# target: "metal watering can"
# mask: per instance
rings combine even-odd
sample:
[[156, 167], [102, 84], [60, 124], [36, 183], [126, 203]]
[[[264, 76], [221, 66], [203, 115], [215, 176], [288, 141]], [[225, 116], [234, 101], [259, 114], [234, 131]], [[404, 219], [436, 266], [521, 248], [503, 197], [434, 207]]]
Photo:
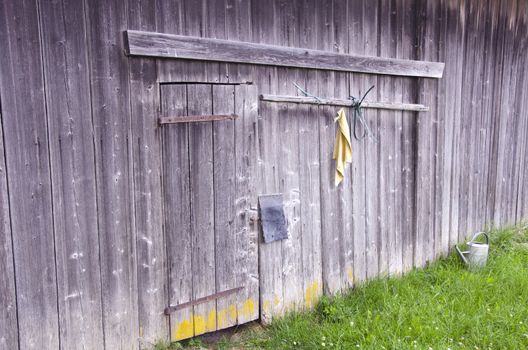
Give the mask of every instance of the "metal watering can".
[[[471, 269], [477, 269], [481, 268], [485, 266], [487, 261], [489, 249], [489, 239], [488, 235], [484, 232], [478, 232], [472, 237], [471, 241], [467, 243], [469, 250], [465, 251], [461, 251], [458, 245], [455, 246], [461, 258], [466, 265]], [[486, 243], [475, 242], [480, 235], [484, 235], [486, 239]]]

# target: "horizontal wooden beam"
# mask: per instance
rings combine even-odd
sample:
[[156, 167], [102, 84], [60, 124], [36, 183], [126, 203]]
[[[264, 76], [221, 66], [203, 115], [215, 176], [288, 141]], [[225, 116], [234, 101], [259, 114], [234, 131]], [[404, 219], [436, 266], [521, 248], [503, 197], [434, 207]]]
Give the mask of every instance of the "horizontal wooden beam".
[[234, 114], [222, 114], [220, 115], [197, 115], [185, 116], [163, 117], [159, 118], [159, 124], [163, 125], [164, 124], [173, 124], [181, 123], [200, 122], [217, 121], [226, 120], [233, 120], [238, 118], [238, 115]]
[[[290, 96], [268, 95], [264, 94], [259, 97], [262, 101], [285, 103], [313, 104], [318, 105], [326, 105], [337, 106], [352, 107], [353, 103], [350, 99], [325, 99], [321, 98], [319, 99], [312, 97], [294, 96]], [[429, 107], [419, 104], [401, 103], [383, 102], [363, 101], [360, 107], [376, 109], [397, 110], [414, 111], [420, 112], [429, 111]]]
[[269, 45], [262, 44], [185, 36], [130, 30], [124, 32], [126, 37], [125, 48], [128, 55], [212, 61], [291, 67], [388, 75], [433, 78], [442, 78], [445, 63], [385, 58], [350, 55], [317, 50]]

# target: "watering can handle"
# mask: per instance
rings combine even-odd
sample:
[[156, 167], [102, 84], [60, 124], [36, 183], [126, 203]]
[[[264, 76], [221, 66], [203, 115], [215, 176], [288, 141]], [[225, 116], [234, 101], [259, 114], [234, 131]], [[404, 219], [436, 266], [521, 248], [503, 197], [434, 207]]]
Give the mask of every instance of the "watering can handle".
[[477, 237], [481, 236], [479, 235], [484, 235], [486, 238], [486, 245], [489, 245], [489, 237], [487, 233], [483, 232], [478, 232], [472, 237], [471, 242], [475, 241]]
[[465, 264], [468, 264], [468, 261], [464, 254], [465, 253], [467, 252], [462, 252], [458, 246], [459, 245], [455, 245], [455, 247], [459, 255]]

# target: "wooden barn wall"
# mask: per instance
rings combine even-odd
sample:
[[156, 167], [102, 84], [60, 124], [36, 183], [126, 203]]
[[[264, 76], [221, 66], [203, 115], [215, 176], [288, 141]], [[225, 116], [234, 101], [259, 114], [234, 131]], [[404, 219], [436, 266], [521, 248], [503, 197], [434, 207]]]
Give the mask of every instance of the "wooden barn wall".
[[[453, 0], [431, 1], [407, 0], [220, 0], [84, 0], [7, 0], [0, 3], [0, 349], [144, 349], [159, 339], [169, 339], [179, 316], [163, 316], [164, 307], [188, 290], [170, 287], [180, 273], [196, 273], [185, 268], [191, 256], [171, 256], [173, 246], [192, 243], [164, 234], [168, 221], [165, 205], [174, 200], [163, 195], [176, 176], [166, 166], [180, 149], [162, 145], [161, 139], [194, 133], [161, 130], [156, 121], [162, 104], [159, 83], [190, 82], [234, 83], [252, 81], [233, 103], [243, 117], [227, 128], [217, 123], [206, 132], [222, 145], [224, 132], [235, 136], [229, 148], [235, 150], [234, 177], [215, 183], [216, 205], [235, 200], [225, 210], [235, 213], [235, 249], [226, 241], [204, 242], [226, 248], [216, 252], [217, 276], [234, 264], [236, 276], [246, 284], [245, 299], [259, 292], [261, 297], [237, 317], [242, 322], [260, 315], [265, 322], [294, 308], [311, 307], [322, 293], [330, 294], [379, 275], [398, 274], [437, 258], [469, 234], [486, 226], [518, 223], [528, 217], [528, 19], [528, 3], [524, 0]], [[444, 77], [439, 80], [299, 69], [128, 57], [123, 52], [123, 30], [131, 29], [263, 43], [364, 55], [445, 62]], [[332, 152], [336, 108], [257, 102], [258, 93], [297, 94], [293, 81], [320, 97], [344, 98], [361, 95], [374, 84], [369, 100], [422, 103], [432, 108], [426, 113], [367, 110], [367, 120], [374, 137], [352, 142], [353, 158], [343, 185], [334, 188]], [[290, 239], [263, 245], [254, 222], [258, 194], [283, 192]], [[218, 178], [228, 170], [214, 167], [210, 176]], [[259, 264], [247, 263], [258, 257]]]

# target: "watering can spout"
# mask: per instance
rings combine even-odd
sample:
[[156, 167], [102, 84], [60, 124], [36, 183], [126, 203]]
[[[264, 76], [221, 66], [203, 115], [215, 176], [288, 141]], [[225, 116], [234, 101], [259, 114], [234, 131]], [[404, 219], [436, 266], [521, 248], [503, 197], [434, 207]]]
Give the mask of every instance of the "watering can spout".
[[[481, 268], [485, 266], [487, 261], [489, 249], [489, 236], [484, 232], [478, 232], [472, 237], [471, 241], [467, 243], [469, 250], [465, 251], [461, 251], [457, 244], [455, 247], [458, 253], [465, 265], [472, 269], [477, 269]], [[486, 243], [480, 243], [475, 240], [482, 235], [484, 235], [486, 239]]]

